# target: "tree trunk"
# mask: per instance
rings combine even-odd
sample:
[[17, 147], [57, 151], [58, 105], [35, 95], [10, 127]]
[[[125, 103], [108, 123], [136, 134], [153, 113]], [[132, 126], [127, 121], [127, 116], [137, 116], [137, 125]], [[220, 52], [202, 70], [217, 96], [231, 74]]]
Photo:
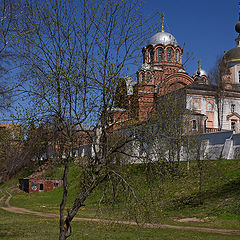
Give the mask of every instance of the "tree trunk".
[[68, 230], [66, 226], [65, 225], [64, 215], [65, 207], [67, 202], [68, 192], [67, 186], [68, 176], [69, 168], [69, 164], [70, 162], [68, 157], [65, 167], [63, 177], [63, 194], [62, 201], [60, 205], [60, 223], [59, 228], [60, 226], [59, 240], [63, 240], [67, 239], [67, 230]]
[[[199, 171], [200, 169], [199, 174], [199, 187], [200, 201], [200, 205], [204, 204], [203, 203], [202, 188], [202, 166], [200, 166], [200, 167]], [[202, 164], [201, 162], [200, 165]]]

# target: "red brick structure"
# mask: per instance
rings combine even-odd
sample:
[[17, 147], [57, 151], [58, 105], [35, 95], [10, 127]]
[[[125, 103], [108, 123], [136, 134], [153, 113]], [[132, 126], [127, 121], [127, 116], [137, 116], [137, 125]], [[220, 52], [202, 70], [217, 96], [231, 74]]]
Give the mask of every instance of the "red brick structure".
[[185, 108], [190, 111], [188, 122], [189, 132], [213, 132], [225, 130], [231, 130], [235, 133], [240, 133], [240, 13], [239, 20], [236, 25], [235, 29], [238, 35], [236, 39], [236, 46], [225, 53], [220, 63], [217, 67], [217, 81], [221, 84], [211, 85], [206, 72], [201, 67], [200, 60], [197, 71], [191, 76], [184, 71], [182, 60], [183, 51], [182, 47], [178, 45], [176, 38], [171, 34], [164, 31], [163, 22], [161, 31], [151, 37], [145, 47], [142, 48], [143, 63], [137, 72], [137, 82], [134, 82], [128, 75], [117, 89], [116, 94], [116, 108], [112, 112], [113, 115], [112, 120], [113, 126], [120, 127], [149, 120], [157, 110], [158, 99], [170, 93], [175, 93], [178, 95], [184, 93]]
[[128, 75], [117, 89], [116, 94], [116, 100], [115, 108], [112, 112], [112, 123], [115, 128], [149, 120], [158, 110], [159, 99], [166, 95], [174, 93], [178, 95], [183, 94], [185, 107], [189, 111], [188, 124], [189, 132], [197, 133], [202, 132], [213, 132], [225, 130], [232, 130], [236, 133], [240, 133], [240, 19], [235, 27], [238, 36], [236, 39], [236, 47], [231, 49], [225, 53], [221, 62], [218, 67], [218, 81], [222, 83], [218, 85], [211, 85], [207, 73], [201, 67], [200, 60], [197, 71], [191, 76], [185, 72], [182, 60], [183, 50], [173, 35], [164, 31], [163, 23], [161, 31], [152, 36], [146, 45], [142, 50], [143, 59], [143, 63], [137, 72], [137, 82], [134, 82]]
[[28, 193], [40, 192], [44, 192], [60, 187], [63, 183], [63, 181], [58, 179], [39, 179], [29, 178], [25, 178], [23, 179], [19, 179], [19, 188], [24, 191]]
[[[156, 105], [160, 97], [183, 88], [194, 83], [197, 76], [197, 74], [192, 77], [187, 74], [184, 69], [182, 60], [183, 50], [173, 35], [164, 31], [163, 24], [161, 31], [152, 36], [149, 40], [146, 47], [142, 48], [143, 63], [137, 72], [137, 82], [135, 82], [128, 76], [124, 79], [122, 79], [116, 91], [116, 99], [115, 108], [112, 112], [113, 116], [111, 120], [115, 129], [135, 122], [140, 122], [148, 120], [154, 111], [156, 111]], [[200, 78], [203, 79], [202, 83], [208, 83], [208, 77], [203, 73]]]

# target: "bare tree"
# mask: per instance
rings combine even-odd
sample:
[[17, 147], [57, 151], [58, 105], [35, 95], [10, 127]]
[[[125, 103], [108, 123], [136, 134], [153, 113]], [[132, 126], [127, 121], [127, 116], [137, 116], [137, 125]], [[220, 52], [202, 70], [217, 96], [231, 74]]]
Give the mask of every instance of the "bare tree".
[[222, 130], [223, 122], [223, 115], [225, 100], [225, 95], [226, 95], [225, 91], [226, 87], [229, 82], [231, 78], [231, 74], [229, 70], [228, 62], [226, 56], [224, 57], [219, 57], [216, 63], [216, 66], [211, 70], [210, 74], [210, 78], [212, 82], [213, 85], [216, 85], [216, 94], [215, 92], [216, 100], [217, 111], [218, 121], [218, 130], [220, 131]]
[[[58, 149], [57, 155], [58, 161], [62, 162], [65, 167], [63, 177], [63, 195], [60, 207], [60, 228], [59, 239], [65, 239], [71, 236], [72, 231], [71, 223], [80, 208], [84, 205], [85, 201], [99, 184], [113, 176], [119, 178], [124, 184], [128, 184], [121, 174], [114, 169], [114, 163], [115, 156], [123, 146], [134, 139], [134, 134], [127, 137], [116, 137], [114, 141], [112, 139], [113, 133], [111, 133], [112, 126], [109, 119], [115, 102], [115, 93], [118, 81], [126, 72], [125, 65], [134, 63], [139, 52], [139, 47], [150, 29], [144, 25], [148, 22], [141, 15], [141, 3], [137, 1], [92, 1], [82, 0], [77, 2], [65, 0], [58, 1], [54, 0], [45, 1], [24, 1], [24, 15], [18, 23], [18, 29], [23, 29], [24, 33], [20, 35], [17, 50], [22, 57], [24, 73], [21, 77], [29, 83], [22, 86], [22, 91], [34, 108], [25, 108], [25, 117], [40, 124], [49, 116], [54, 119], [51, 128], [57, 138], [56, 145]], [[69, 167], [75, 154], [76, 142], [76, 128], [85, 131], [93, 150], [93, 154], [88, 156], [87, 164], [81, 164], [83, 175], [80, 181], [80, 189], [72, 207], [67, 213], [67, 218], [64, 217], [65, 209], [68, 198], [68, 181]], [[93, 133], [87, 131], [84, 124], [94, 125]], [[129, 192], [136, 199], [133, 189], [128, 185]]]
[[29, 164], [29, 160], [25, 154], [25, 150], [23, 146], [23, 141], [24, 143], [21, 127], [16, 124], [6, 123], [1, 125], [0, 132], [0, 169], [1, 175], [0, 182], [5, 181], [9, 179], [14, 176], [21, 171], [24, 166], [28, 166]]
[[17, 58], [16, 54], [13, 50], [13, 43], [17, 38], [19, 33], [15, 27], [16, 22], [20, 17], [21, 10], [19, 2], [14, 0], [1, 0], [0, 3], [0, 58], [1, 62], [0, 67], [0, 109], [1, 111], [5, 110], [9, 108], [12, 102], [13, 92], [16, 88], [16, 84], [13, 79], [10, 81], [14, 74], [12, 70], [16, 67], [16, 62]]

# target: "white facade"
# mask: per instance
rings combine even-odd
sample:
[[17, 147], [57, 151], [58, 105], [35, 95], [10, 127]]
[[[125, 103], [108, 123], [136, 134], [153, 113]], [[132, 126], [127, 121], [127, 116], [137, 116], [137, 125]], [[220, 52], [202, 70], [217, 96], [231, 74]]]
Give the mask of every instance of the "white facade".
[[240, 132], [240, 123], [239, 119], [240, 115], [240, 98], [232, 97], [225, 97], [222, 99], [223, 103], [223, 111], [219, 110], [217, 106], [217, 102], [213, 95], [213, 97], [212, 97], [196, 95], [197, 96], [189, 95], [188, 95], [186, 99], [186, 105], [187, 109], [196, 111], [197, 112], [206, 115], [207, 119], [206, 121], [206, 125], [207, 129], [218, 129], [218, 124], [219, 126], [218, 119], [218, 111], [220, 116], [220, 120], [222, 123], [222, 130], [235, 130], [236, 134]]

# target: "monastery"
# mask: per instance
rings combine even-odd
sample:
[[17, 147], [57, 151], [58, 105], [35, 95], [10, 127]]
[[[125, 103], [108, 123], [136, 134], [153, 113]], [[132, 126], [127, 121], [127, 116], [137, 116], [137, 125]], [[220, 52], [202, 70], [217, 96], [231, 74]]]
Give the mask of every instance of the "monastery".
[[156, 111], [158, 99], [167, 94], [172, 93], [178, 94], [179, 90], [183, 94], [186, 110], [192, 113], [188, 123], [192, 132], [201, 133], [207, 133], [228, 130], [232, 130], [236, 133], [240, 133], [240, 34], [240, 12], [239, 15], [239, 20], [236, 25], [235, 28], [238, 35], [236, 39], [236, 47], [225, 53], [219, 66], [218, 76], [218, 85], [212, 85], [208, 75], [201, 67], [200, 60], [198, 68], [192, 76], [185, 72], [182, 59], [183, 53], [183, 49], [178, 43], [176, 39], [171, 33], [165, 32], [163, 17], [161, 31], [152, 36], [148, 41], [146, 46], [142, 50], [143, 63], [140, 67], [137, 73], [137, 83], [128, 76], [118, 83], [115, 107], [113, 110], [113, 123], [129, 125], [129, 122], [138, 122], [147, 121], [153, 112]]

